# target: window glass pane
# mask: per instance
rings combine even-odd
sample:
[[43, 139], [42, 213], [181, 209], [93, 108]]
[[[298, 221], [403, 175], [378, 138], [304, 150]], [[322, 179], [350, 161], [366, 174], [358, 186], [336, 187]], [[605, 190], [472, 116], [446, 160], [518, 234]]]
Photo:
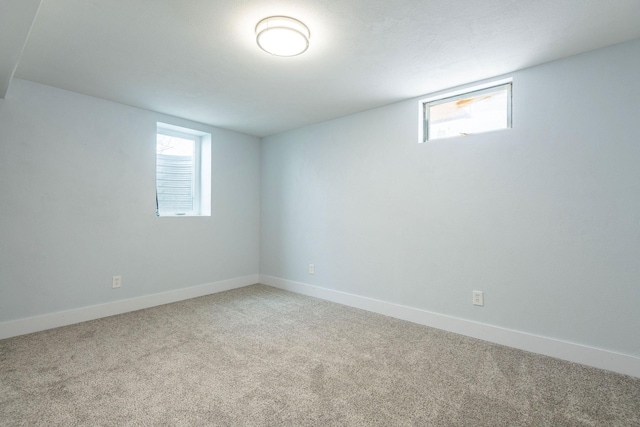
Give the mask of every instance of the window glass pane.
[[436, 139], [484, 132], [511, 127], [509, 117], [510, 109], [510, 85], [505, 85], [497, 88], [493, 88], [451, 98], [437, 101], [427, 104], [428, 130], [428, 139]]
[[159, 213], [176, 214], [190, 214], [194, 209], [195, 140], [162, 134], [157, 134], [156, 173], [156, 183]]

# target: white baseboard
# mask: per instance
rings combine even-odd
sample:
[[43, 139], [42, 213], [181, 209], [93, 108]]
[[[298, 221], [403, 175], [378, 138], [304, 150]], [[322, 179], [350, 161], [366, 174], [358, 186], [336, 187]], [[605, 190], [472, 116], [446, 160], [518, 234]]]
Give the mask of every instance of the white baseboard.
[[259, 275], [252, 275], [195, 286], [122, 300], [64, 311], [4, 322], [0, 323], [0, 339], [31, 333], [110, 316], [166, 304], [202, 296], [251, 285], [259, 282]]
[[306, 284], [266, 275], [260, 275], [260, 283], [270, 286], [330, 301], [447, 331], [527, 351], [640, 378], [640, 358], [527, 333], [488, 325], [405, 306]]

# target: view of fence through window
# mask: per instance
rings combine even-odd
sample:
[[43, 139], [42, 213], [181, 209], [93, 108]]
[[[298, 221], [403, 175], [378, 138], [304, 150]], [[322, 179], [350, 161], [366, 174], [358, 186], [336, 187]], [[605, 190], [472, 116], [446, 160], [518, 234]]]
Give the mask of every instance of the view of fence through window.
[[176, 215], [187, 214], [194, 211], [195, 160], [196, 140], [158, 133], [157, 137], [156, 158], [156, 183], [158, 203], [158, 214], [161, 215], [166, 213]]

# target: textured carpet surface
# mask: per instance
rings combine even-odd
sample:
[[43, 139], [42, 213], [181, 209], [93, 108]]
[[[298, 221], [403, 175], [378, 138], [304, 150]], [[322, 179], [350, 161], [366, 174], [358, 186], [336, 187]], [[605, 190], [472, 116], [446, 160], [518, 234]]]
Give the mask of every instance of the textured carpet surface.
[[0, 341], [0, 426], [114, 426], [118, 425], [231, 426], [640, 426], [640, 380], [493, 344], [260, 285]]

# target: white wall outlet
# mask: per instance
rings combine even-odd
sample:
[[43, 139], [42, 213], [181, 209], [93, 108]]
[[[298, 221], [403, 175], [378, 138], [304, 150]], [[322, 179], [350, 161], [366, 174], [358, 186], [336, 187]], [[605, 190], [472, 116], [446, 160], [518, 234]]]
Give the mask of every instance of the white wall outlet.
[[484, 305], [483, 296], [483, 292], [481, 291], [475, 291], [474, 289], [473, 294], [473, 299], [472, 301], [473, 305], [482, 306]]
[[314, 264], [309, 264], [308, 273], [314, 275], [315, 273], [315, 268]]
[[121, 276], [113, 276], [112, 281], [112, 288], [120, 288], [122, 283], [122, 279]]

